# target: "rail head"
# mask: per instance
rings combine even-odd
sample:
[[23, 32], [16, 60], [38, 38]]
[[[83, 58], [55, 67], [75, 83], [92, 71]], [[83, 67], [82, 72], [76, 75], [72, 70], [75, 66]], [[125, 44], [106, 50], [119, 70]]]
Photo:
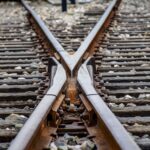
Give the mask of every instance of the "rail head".
[[[62, 91], [64, 86], [66, 82], [66, 74], [64, 69], [62, 65], [60, 64], [53, 58], [53, 59], [57, 66], [57, 69], [54, 77], [53, 84], [46, 93], [41, 101], [31, 115], [16, 137], [12, 142], [8, 150], [25, 150], [29, 148], [34, 138], [38, 133], [38, 131], [43, 121], [44, 120], [45, 120], [53, 104], [57, 97]], [[61, 73], [61, 77], [60, 75]]]
[[140, 149], [137, 144], [136, 144], [128, 133], [108, 107], [100, 96], [95, 89], [91, 77], [87, 68], [87, 64], [89, 60], [89, 58], [79, 69], [77, 79], [80, 86], [83, 92], [89, 101], [96, 113], [98, 117], [102, 122], [104, 125], [106, 129], [107, 133], [110, 133], [110, 135], [116, 143], [121, 150], [140, 150]]

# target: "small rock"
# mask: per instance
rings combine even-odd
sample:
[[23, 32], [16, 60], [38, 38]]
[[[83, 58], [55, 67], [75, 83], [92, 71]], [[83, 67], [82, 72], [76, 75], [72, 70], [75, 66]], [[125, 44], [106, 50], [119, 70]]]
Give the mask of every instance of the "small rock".
[[39, 74], [40, 75], [39, 71], [34, 71], [30, 74], [33, 75], [38, 75]]
[[124, 108], [125, 106], [122, 102], [120, 105], [119, 103], [119, 108]]
[[70, 112], [75, 112], [76, 110], [76, 106], [74, 104], [70, 104], [69, 111]]
[[109, 103], [108, 105], [109, 107], [113, 108], [116, 107], [114, 108], [118, 107], [118, 105], [114, 103]]
[[25, 40], [30, 41], [31, 41], [31, 38], [28, 38]]
[[104, 53], [106, 55], [110, 55], [111, 53], [111, 51], [107, 50], [105, 50]]
[[44, 69], [42, 68], [46, 68], [46, 64], [45, 66], [41, 61], [39, 64], [39, 68]]
[[6, 128], [7, 131], [12, 130], [10, 128]]
[[71, 150], [82, 150], [81, 145], [77, 145], [73, 146], [68, 145], [68, 149]]
[[12, 122], [12, 123], [19, 124], [24, 124], [27, 120], [28, 118], [22, 115], [12, 114], [10, 115], [4, 119]]
[[133, 103], [128, 103], [127, 106], [130, 107], [135, 107], [137, 105]]
[[30, 102], [34, 102], [30, 99], [28, 99], [27, 102], [32, 103]]
[[128, 95], [125, 95], [125, 99], [132, 99], [132, 96]]
[[131, 137], [135, 140], [139, 139], [140, 137], [135, 135], [133, 136], [132, 134]]
[[149, 135], [147, 134], [145, 134], [141, 137], [144, 138], [149, 138]]
[[19, 70], [23, 68], [20, 66], [15, 67], [16, 70]]
[[139, 94], [138, 98], [141, 99], [145, 98], [147, 96], [144, 94]]
[[50, 146], [50, 150], [58, 150], [58, 149], [54, 142], [52, 142]]
[[110, 71], [107, 73], [114, 73], [114, 71]]
[[21, 77], [17, 78], [20, 80], [25, 80], [25, 78]]
[[146, 94], [146, 98], [150, 98], [150, 94]]
[[29, 73], [25, 71], [23, 73], [24, 75], [28, 75]]
[[136, 73], [136, 71], [137, 70], [133, 69], [129, 71], [132, 73]]
[[25, 106], [24, 109], [25, 110], [30, 110], [30, 107], [29, 106]]
[[77, 143], [78, 137], [76, 136], [71, 136], [67, 134], [65, 134], [64, 137], [67, 142], [68, 145], [76, 145]]
[[116, 100], [117, 99], [116, 96], [109, 96], [108, 98], [112, 100]]
[[138, 127], [139, 126], [143, 126], [137, 123], [133, 123], [135, 124], [132, 126]]
[[38, 68], [39, 67], [37, 63], [34, 62], [30, 64], [30, 67], [33, 68]]
[[131, 36], [129, 34], [125, 34], [125, 35], [127, 38]]
[[58, 146], [56, 147], [63, 146], [67, 145], [67, 141], [66, 141], [65, 137], [60, 137], [55, 141], [55, 145]]
[[148, 64], [143, 64], [140, 66], [144, 67], [148, 67], [150, 65]]
[[128, 127], [130, 125], [126, 124], [123, 124], [124, 127]]
[[87, 141], [86, 141], [81, 145], [81, 149], [84, 150], [93, 150], [95, 146], [95, 144], [89, 140]]
[[114, 65], [115, 68], [120, 66], [118, 65]]

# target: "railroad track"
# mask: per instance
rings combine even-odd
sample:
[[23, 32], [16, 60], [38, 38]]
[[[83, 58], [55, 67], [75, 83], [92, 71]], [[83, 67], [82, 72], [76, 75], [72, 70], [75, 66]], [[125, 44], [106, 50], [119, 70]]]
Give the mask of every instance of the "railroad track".
[[[27, 18], [26, 11], [18, 2], [0, 2], [1, 7], [0, 14], [1, 14], [0, 33], [0, 101], [0, 145], [0, 149], [7, 149], [11, 140], [16, 136], [18, 132], [30, 115], [43, 96], [45, 91], [44, 91], [49, 85], [47, 84], [48, 78], [47, 70], [48, 56], [42, 45], [38, 37], [30, 23]], [[20, 17], [16, 12], [17, 9], [19, 12]], [[13, 8], [16, 7], [16, 10]]]
[[[125, 114], [129, 114], [128, 109], [126, 111], [124, 116], [124, 112], [114, 111], [120, 109], [112, 109], [112, 105], [119, 106], [115, 103], [120, 103], [120, 98], [117, 96], [114, 103], [111, 98], [120, 90], [108, 89], [105, 84], [114, 78], [105, 77], [102, 75], [115, 73], [111, 72], [107, 73], [107, 66], [105, 69], [105, 65], [109, 65], [109, 62], [104, 62], [104, 58], [108, 57], [110, 59], [109, 47], [112, 51], [117, 48], [118, 53], [122, 55], [121, 48], [126, 48], [115, 39], [113, 45], [108, 42], [111, 36], [115, 37], [121, 34], [121, 36], [128, 31], [122, 31], [123, 29], [117, 33], [112, 30], [113, 26], [113, 19], [119, 18], [118, 20], [123, 19], [126, 23], [129, 21], [125, 19], [125, 13], [117, 9], [121, 1], [119, 0], [113, 0], [99, 20], [78, 49], [73, 55], [70, 55], [56, 39], [44, 23], [29, 6], [24, 0], [20, 1], [27, 10], [30, 23], [32, 24], [37, 36], [36, 39], [40, 39], [42, 48], [46, 50], [40, 55], [39, 53], [39, 60], [44, 64], [43, 71], [46, 84], [45, 88], [40, 87], [39, 93], [35, 96], [40, 96], [41, 101], [33, 112], [29, 114], [30, 116], [18, 134], [12, 142], [9, 148], [10, 150], [31, 149], [90, 149], [113, 149], [134, 150], [132, 149], [140, 150], [139, 146], [143, 149], [149, 149], [148, 143], [143, 142], [139, 135], [139, 141], [133, 140], [136, 136], [131, 134], [132, 130], [128, 130], [129, 125], [133, 123], [134, 118], [130, 118]], [[126, 94], [125, 96], [129, 98], [131, 93], [126, 93], [130, 90], [126, 90], [126, 92], [120, 93], [118, 95]], [[132, 50], [136, 48], [133, 41], [128, 46], [132, 46]], [[128, 106], [134, 108], [133, 104], [129, 101]], [[125, 49], [122, 57], [124, 56], [128, 58]], [[120, 61], [118, 66], [112, 66], [113, 71], [120, 65]], [[89, 57], [93, 55], [94, 52], [95, 61]], [[45, 73], [45, 65], [48, 65], [47, 73]], [[123, 108], [125, 102], [121, 102], [121, 108]], [[140, 93], [135, 90], [134, 96]], [[49, 56], [55, 56], [55, 58], [48, 59]], [[116, 58], [115, 53], [113, 53], [112, 57]], [[116, 119], [116, 114], [121, 123]], [[131, 24], [136, 23], [132, 19]], [[94, 86], [94, 82], [97, 89], [97, 92]], [[137, 77], [132, 80], [137, 81]], [[120, 8], [124, 5], [123, 1]], [[122, 20], [121, 21], [120, 29], [122, 26]], [[48, 87], [45, 93], [44, 89]], [[117, 115], [121, 112], [121, 116]], [[105, 52], [100, 50], [105, 49]], [[111, 108], [115, 115], [110, 110]], [[135, 56], [138, 56], [137, 52]], [[144, 53], [140, 53], [141, 56]], [[131, 135], [128, 134], [129, 131]]]
[[148, 30], [149, 30], [149, 12], [139, 12], [137, 7], [136, 11], [127, 12], [123, 3], [120, 8], [117, 12], [115, 17], [110, 25], [110, 26], [105, 34], [106, 35], [99, 48], [94, 54], [96, 67], [96, 72], [95, 76], [96, 86], [98, 91], [110, 108], [115, 114], [127, 130], [133, 137], [134, 139], [141, 148], [142, 149], [150, 149], [149, 124], [149, 98], [150, 94], [149, 87], [149, 50], [150, 46], [149, 39], [150, 38]]
[[64, 48], [66, 51], [70, 52], [74, 53], [73, 52], [77, 51], [77, 50], [88, 34], [92, 29], [95, 25], [98, 20], [102, 15], [104, 11], [102, 8], [96, 7], [92, 7], [85, 11], [83, 15], [83, 16], [78, 19], [75, 24], [70, 27], [66, 29], [67, 24], [60, 22], [60, 24], [57, 24], [57, 27], [54, 23], [54, 26], [51, 25], [53, 20], [54, 19], [51, 19], [47, 18], [45, 22], [46, 22], [49, 27], [50, 30], [54, 35], [60, 43]]
[[[39, 1], [39, 6], [35, 3], [34, 5], [34, 2], [32, 3], [31, 4], [36, 12], [41, 16], [48, 27], [49, 29], [60, 43], [64, 48], [67, 51], [71, 53], [73, 53], [77, 50], [88, 34], [92, 29], [95, 25], [98, 20], [102, 15], [107, 7], [108, 4], [106, 3], [103, 4], [103, 7], [97, 0], [94, 2], [91, 3], [93, 4], [84, 4], [84, 8], [85, 6], [87, 8], [84, 10], [82, 5], [77, 6], [78, 9], [74, 8], [69, 5], [68, 13], [69, 15], [64, 14], [66, 13], [60, 13], [60, 6], [52, 6], [49, 4], [44, 4], [46, 3], [41, 2], [41, 4]], [[53, 8], [51, 12], [47, 11], [47, 13], [44, 11], [46, 10], [45, 5], [50, 9]], [[57, 15], [52, 15], [55, 13]], [[88, 6], [90, 5], [91, 7]]]

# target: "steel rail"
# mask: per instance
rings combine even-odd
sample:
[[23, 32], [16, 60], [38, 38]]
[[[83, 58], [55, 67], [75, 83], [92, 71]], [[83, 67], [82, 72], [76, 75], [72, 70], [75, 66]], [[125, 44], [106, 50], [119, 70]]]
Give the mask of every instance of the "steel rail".
[[101, 34], [101, 30], [102, 32], [105, 28], [105, 24], [109, 22], [110, 18], [109, 18], [111, 15], [119, 5], [121, 1], [122, 0], [113, 0], [104, 13], [97, 23], [88, 35], [84, 41], [73, 56], [74, 62], [71, 68], [73, 69], [71, 70], [73, 73], [79, 63], [81, 62], [81, 60], [86, 52], [87, 52], [90, 47], [93, 43], [93, 41], [95, 41], [98, 34]]
[[79, 69], [77, 79], [79, 84], [82, 89], [83, 92], [86, 96], [89, 101], [93, 107], [93, 108], [97, 114], [98, 118], [102, 121], [102, 123], [104, 126], [104, 131], [105, 129], [107, 134], [112, 134], [109, 136], [115, 140], [112, 141], [117, 142], [117, 144], [121, 150], [140, 150], [140, 149], [136, 143], [135, 143], [131, 137], [127, 132], [125, 129], [110, 110], [103, 100], [99, 95], [95, 89], [93, 83], [92, 79], [89, 72], [87, 68], [87, 64], [89, 60], [89, 58]]
[[54, 36], [49, 30], [48, 28], [42, 20], [29, 5], [23, 0], [21, 0], [22, 5], [23, 5], [28, 12], [32, 15], [32, 17], [35, 21], [44, 34], [47, 39], [49, 43], [51, 43], [53, 47], [56, 51], [61, 57], [66, 64], [68, 68], [69, 67], [70, 68], [72, 61], [68, 52], [66, 52], [62, 46], [57, 40]]
[[[22, 150], [29, 149], [30, 145], [34, 139], [34, 137], [36, 137], [39, 131], [43, 121], [45, 120], [53, 104], [57, 97], [63, 89], [64, 86], [66, 81], [66, 73], [62, 65], [59, 63], [53, 58], [53, 59], [57, 66], [57, 69], [54, 77], [53, 84], [49, 89], [41, 101], [31, 115], [27, 121], [18, 134], [12, 142], [8, 150]], [[61, 77], [60, 75], [61, 73]]]
[[41, 19], [30, 7], [24, 0], [21, 0], [21, 1], [23, 5], [33, 17], [35, 21], [36, 21], [38, 26], [40, 27], [42, 31], [45, 35], [48, 40], [52, 45], [59, 55], [60, 55], [68, 69], [69, 69], [70, 75], [73, 76], [75, 75], [75, 68], [77, 73], [77, 66], [81, 61], [85, 53], [95, 39], [97, 35], [98, 35], [100, 31], [104, 29], [104, 24], [107, 23], [112, 12], [116, 11], [115, 10], [118, 6], [121, 0], [113, 0], [97, 23], [86, 38], [82, 44], [78, 49], [73, 55], [71, 55], [67, 52], [65, 50], [53, 35], [49, 30], [48, 28]]

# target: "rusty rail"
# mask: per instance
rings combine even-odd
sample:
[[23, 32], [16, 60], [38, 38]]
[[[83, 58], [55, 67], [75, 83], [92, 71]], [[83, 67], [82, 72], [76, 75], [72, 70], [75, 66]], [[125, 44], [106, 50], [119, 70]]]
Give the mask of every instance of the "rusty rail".
[[97, 114], [98, 118], [101, 120], [101, 124], [103, 124], [104, 130], [108, 135], [108, 140], [111, 136], [111, 139], [113, 139], [113, 142], [118, 142], [116, 143], [121, 150], [138, 150], [140, 149], [130, 136], [126, 131], [119, 121], [117, 120], [115, 116], [110, 110], [96, 91], [93, 84], [91, 77], [87, 68], [87, 66], [89, 59], [80, 67], [77, 78], [79, 84], [82, 89], [83, 92], [86, 96], [89, 101], [93, 107], [93, 108]]
[[[57, 66], [57, 69], [54, 77], [53, 84], [49, 89], [37, 107], [32, 114], [23, 127], [14, 140], [11, 144], [9, 148], [9, 150], [23, 150], [27, 149], [32, 145], [30, 145], [32, 142], [35, 136], [37, 136], [38, 133], [42, 126], [43, 121], [45, 120], [53, 103], [59, 95], [61, 91], [62, 91], [66, 81], [66, 74], [64, 69], [60, 63], [58, 63], [53, 57], [54, 62]], [[61, 77], [60, 75], [61, 73]]]
[[[113, 141], [117, 144], [120, 149], [127, 150], [133, 149], [138, 150], [139, 148], [131, 138], [116, 118], [103, 101], [101, 97], [97, 93], [93, 85], [91, 78], [87, 69], [86, 65], [88, 61], [81, 66], [79, 70], [77, 79], [80, 86], [86, 96], [97, 114], [102, 123], [107, 134], [112, 137]], [[96, 25], [90, 33], [74, 55], [71, 55], [64, 50], [64, 49], [48, 29], [42, 21], [39, 16], [37, 16], [35, 12], [22, 0], [21, 2], [34, 18], [38, 25], [42, 30], [46, 37], [53, 47], [61, 57], [65, 63], [65, 64], [69, 69], [71, 78], [73, 77], [77, 71], [85, 53], [87, 52], [93, 43], [98, 37], [99, 34], [105, 30], [106, 26], [110, 22], [110, 18], [115, 14], [115, 9], [119, 4], [121, 0], [113, 0], [109, 7], [107, 9], [103, 16]], [[41, 128], [43, 120], [45, 119], [52, 105], [56, 98], [59, 94], [63, 87], [66, 81], [66, 75], [65, 71], [61, 65], [57, 61], [57, 69], [52, 87], [49, 90], [31, 116], [19, 133], [9, 148], [9, 150], [22, 150], [27, 149], [32, 145], [30, 145], [33, 140]]]

